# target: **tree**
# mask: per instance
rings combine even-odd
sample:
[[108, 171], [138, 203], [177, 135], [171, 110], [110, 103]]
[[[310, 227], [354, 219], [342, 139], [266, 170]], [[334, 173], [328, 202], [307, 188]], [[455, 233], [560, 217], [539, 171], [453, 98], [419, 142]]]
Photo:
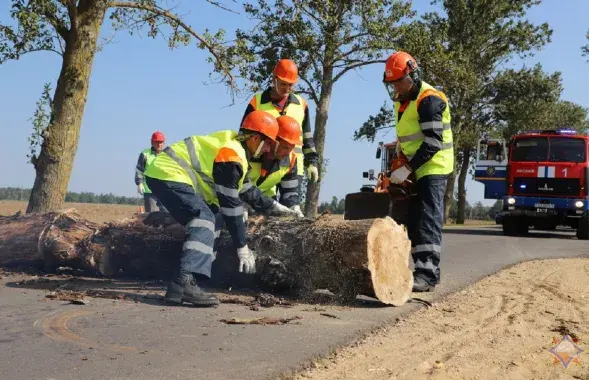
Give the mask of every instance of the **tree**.
[[[17, 60], [25, 54], [40, 51], [52, 51], [62, 56], [62, 66], [52, 100], [52, 108], [47, 128], [43, 130], [40, 154], [30, 157], [37, 173], [26, 212], [45, 212], [59, 209], [64, 201], [78, 144], [79, 134], [85, 106], [94, 56], [101, 47], [98, 43], [100, 32], [107, 15], [116, 30], [128, 29], [130, 33], [146, 28], [150, 37], [165, 36], [171, 49], [181, 45], [189, 45], [194, 38], [198, 41], [198, 47], [211, 53], [216, 71], [221, 74], [220, 80], [233, 87], [233, 77], [220, 58], [224, 50], [222, 43], [223, 31], [200, 34], [169, 8], [164, 7], [158, 0], [139, 0], [121, 1], [98, 0], [13, 0], [10, 15], [16, 26], [0, 25], [0, 64], [10, 60]], [[212, 0], [205, 0], [213, 4], [219, 4]], [[164, 32], [166, 26], [170, 32]]]
[[[315, 147], [322, 162], [329, 110], [334, 84], [349, 72], [367, 65], [384, 62], [386, 51], [395, 48], [406, 27], [400, 22], [413, 15], [409, 1], [383, 0], [346, 1], [300, 0], [295, 1], [279, 0], [261, 0], [255, 3], [247, 3], [244, 7], [246, 13], [259, 23], [250, 30], [238, 30], [236, 41], [225, 57], [229, 65], [233, 65], [241, 78], [247, 79], [249, 91], [259, 91], [269, 84], [272, 69], [279, 58], [291, 58], [298, 64], [300, 81], [299, 93], [308, 95], [315, 104], [317, 111], [314, 126]], [[306, 216], [316, 215], [320, 187], [320, 183], [307, 183]], [[322, 175], [323, 164], [319, 168]]]
[[[540, 0], [524, 0], [520, 1], [502, 0], [493, 1], [473, 0], [433, 0], [434, 4], [442, 4], [445, 15], [441, 15], [436, 12], [427, 13], [404, 34], [400, 47], [412, 54], [417, 59], [426, 80], [447, 94], [451, 107], [455, 157], [455, 169], [448, 181], [445, 199], [445, 215], [448, 215], [455, 186], [456, 175], [458, 178], [458, 206], [457, 223], [463, 223], [466, 203], [466, 178], [469, 167], [472, 163], [472, 153], [476, 146], [476, 142], [484, 130], [489, 111], [484, 95], [503, 64], [507, 62], [515, 56], [526, 57], [549, 42], [552, 33], [547, 24], [535, 25], [525, 19], [526, 12], [530, 7], [540, 4]], [[385, 114], [380, 120], [388, 120]], [[380, 128], [373, 128], [376, 132]]]
[[[582, 55], [585, 56], [589, 55], [589, 43], [585, 45], [581, 48], [582, 50]], [[589, 40], [589, 30], [588, 30], [586, 35], [586, 39]], [[588, 61], [589, 63], [589, 58]]]
[[523, 68], [517, 71], [512, 69], [506, 70], [497, 75], [490, 86], [486, 98], [489, 106], [488, 119], [484, 129], [491, 132], [498, 132], [507, 140], [517, 133], [529, 130], [536, 130], [566, 128], [571, 128], [585, 133], [589, 128], [589, 122], [587, 118], [588, 109], [572, 102], [561, 100], [561, 94], [563, 90], [561, 74], [557, 72], [550, 74], [543, 72], [542, 65], [538, 64], [532, 68]]
[[554, 128], [554, 105], [558, 102], [563, 89], [561, 73], [557, 72], [550, 74], [543, 72], [542, 65], [538, 64], [531, 68], [523, 68], [519, 70], [509, 69], [499, 73], [488, 87], [485, 97], [488, 101], [488, 118], [483, 129], [488, 132], [497, 132], [507, 139], [519, 132], [532, 129], [549, 129]]

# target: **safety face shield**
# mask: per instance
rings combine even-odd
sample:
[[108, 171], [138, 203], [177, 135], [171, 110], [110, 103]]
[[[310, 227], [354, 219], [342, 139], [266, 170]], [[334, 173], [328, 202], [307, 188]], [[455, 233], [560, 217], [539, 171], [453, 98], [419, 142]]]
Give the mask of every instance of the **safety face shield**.
[[384, 85], [392, 101], [395, 102], [403, 101], [404, 97], [406, 97], [410, 92], [414, 83], [410, 76], [406, 76], [394, 81], [383, 82]]
[[254, 158], [260, 158], [263, 153], [264, 153], [263, 150], [266, 144], [265, 145], [266, 141], [265, 140], [261, 140], [256, 150], [253, 155]]
[[277, 158], [282, 159], [288, 156], [293, 149], [295, 148], [295, 144], [291, 144], [283, 140], [279, 140], [278, 145], [277, 143], [274, 152], [274, 154]]
[[277, 94], [282, 98], [284, 98], [288, 96], [292, 91], [294, 87], [294, 84], [290, 83], [287, 82], [280, 79], [275, 76], [273, 76], [273, 86], [275, 89]]

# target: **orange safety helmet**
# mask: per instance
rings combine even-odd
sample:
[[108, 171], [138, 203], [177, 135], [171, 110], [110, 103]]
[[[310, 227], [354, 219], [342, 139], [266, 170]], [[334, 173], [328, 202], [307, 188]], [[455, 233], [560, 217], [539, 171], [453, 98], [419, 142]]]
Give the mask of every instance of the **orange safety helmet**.
[[282, 115], [277, 118], [279, 128], [277, 136], [288, 143], [295, 145], [302, 145], [301, 134], [301, 128], [299, 124], [295, 119], [291, 117], [286, 115]]
[[295, 84], [298, 80], [298, 70], [297, 66], [295, 62], [289, 59], [280, 59], [274, 68], [273, 72], [277, 77], [283, 81], [291, 84]]
[[165, 141], [165, 137], [163, 133], [159, 131], [157, 131], [153, 133], [151, 139], [152, 142], [163, 142]]
[[394, 82], [404, 78], [408, 75], [415, 81], [417, 81], [419, 77], [419, 68], [415, 59], [408, 53], [401, 51], [397, 51], [386, 60], [383, 82]]
[[267, 112], [260, 110], [254, 110], [248, 114], [241, 125], [241, 129], [257, 132], [262, 134], [273, 141], [276, 141], [277, 136], [279, 127], [276, 118]]

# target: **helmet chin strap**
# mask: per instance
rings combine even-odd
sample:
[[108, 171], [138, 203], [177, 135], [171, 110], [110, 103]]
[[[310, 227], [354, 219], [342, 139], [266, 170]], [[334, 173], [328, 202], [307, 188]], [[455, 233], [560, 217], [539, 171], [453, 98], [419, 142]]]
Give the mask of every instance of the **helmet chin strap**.
[[265, 141], [261, 141], [258, 147], [253, 155], [253, 157], [257, 159], [258, 158], [261, 156], [262, 148], [264, 147]]

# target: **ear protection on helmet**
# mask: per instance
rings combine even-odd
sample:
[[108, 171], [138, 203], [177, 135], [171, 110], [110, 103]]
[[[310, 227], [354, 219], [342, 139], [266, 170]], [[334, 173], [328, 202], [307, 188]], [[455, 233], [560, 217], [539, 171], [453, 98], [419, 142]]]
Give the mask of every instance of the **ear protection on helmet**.
[[409, 60], [407, 63], [408, 68], [412, 70], [409, 72], [409, 76], [416, 84], [419, 80], [421, 75], [421, 71], [419, 67], [417, 65], [415, 61]]

